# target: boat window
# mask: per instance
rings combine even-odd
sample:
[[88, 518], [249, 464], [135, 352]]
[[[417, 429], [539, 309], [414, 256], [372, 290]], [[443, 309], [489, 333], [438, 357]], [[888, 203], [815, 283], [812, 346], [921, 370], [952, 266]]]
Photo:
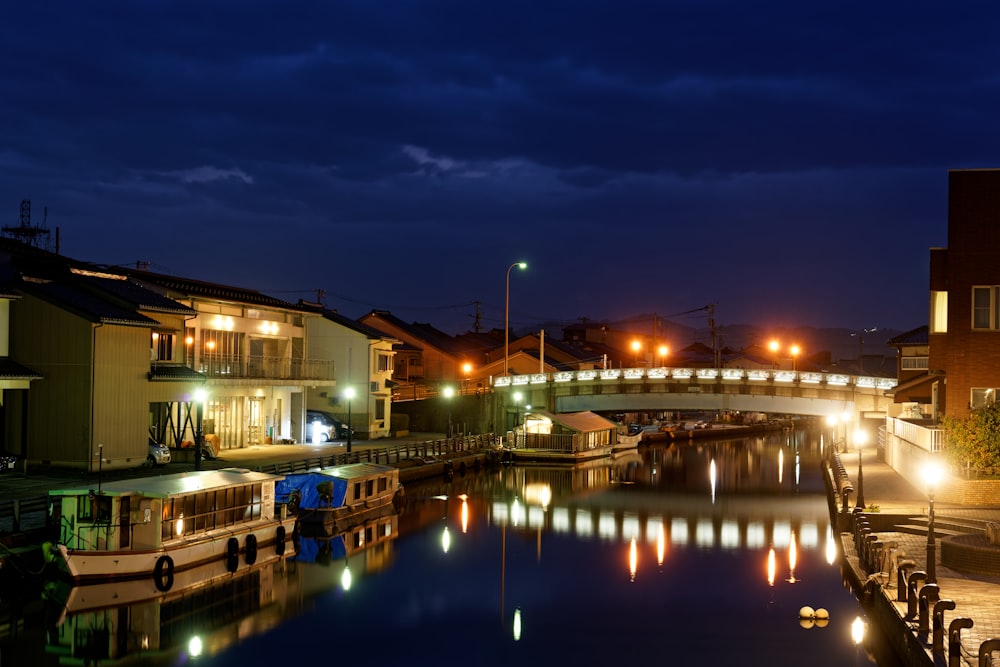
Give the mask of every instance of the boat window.
[[388, 477], [378, 477], [378, 490], [380, 493], [386, 491], [388, 487]]
[[355, 482], [354, 487], [354, 500], [362, 500], [361, 491], [361, 482]]
[[370, 496], [374, 495], [374, 484], [375, 480], [370, 479], [366, 481], [366, 497], [370, 497]]
[[112, 514], [112, 500], [110, 496], [99, 495], [91, 493], [85, 496], [78, 496], [77, 516], [79, 521], [83, 522], [104, 523], [110, 523]]

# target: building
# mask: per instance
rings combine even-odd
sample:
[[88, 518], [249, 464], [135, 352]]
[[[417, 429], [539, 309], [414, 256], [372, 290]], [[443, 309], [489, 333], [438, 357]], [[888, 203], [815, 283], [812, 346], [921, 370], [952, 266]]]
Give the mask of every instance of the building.
[[930, 252], [930, 305], [928, 339], [928, 365], [931, 387], [931, 400], [935, 414], [957, 417], [967, 416], [969, 410], [995, 402], [997, 390], [1000, 386], [1000, 224], [1000, 169], [961, 169], [949, 171], [948, 231], [946, 248], [932, 248]]
[[[312, 306], [322, 317], [308, 319], [306, 329], [306, 347], [312, 357], [332, 360], [334, 368], [338, 369], [338, 384], [335, 389], [325, 385], [305, 386], [305, 404], [308, 409], [331, 412], [350, 425], [358, 436], [365, 439], [389, 438], [392, 428], [391, 423], [394, 362], [394, 346], [400, 345], [401, 341], [364, 324], [316, 304], [304, 304], [300, 301], [300, 305]], [[354, 397], [348, 402], [345, 391], [349, 387]]]

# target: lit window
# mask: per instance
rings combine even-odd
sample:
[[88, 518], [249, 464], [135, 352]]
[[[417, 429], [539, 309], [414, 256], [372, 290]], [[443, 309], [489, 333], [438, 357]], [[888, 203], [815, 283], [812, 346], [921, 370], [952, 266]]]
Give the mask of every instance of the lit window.
[[930, 333], [947, 333], [948, 292], [944, 291], [931, 291], [930, 316]]

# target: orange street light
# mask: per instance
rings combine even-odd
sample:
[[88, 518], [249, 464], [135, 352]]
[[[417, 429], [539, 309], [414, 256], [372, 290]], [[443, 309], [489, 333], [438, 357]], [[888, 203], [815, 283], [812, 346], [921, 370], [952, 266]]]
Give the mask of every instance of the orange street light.
[[638, 366], [638, 355], [642, 348], [642, 343], [638, 340], [633, 340], [631, 344], [632, 349], [635, 355], [635, 366]]
[[794, 344], [790, 348], [790, 353], [792, 358], [793, 364], [793, 371], [795, 371], [797, 366], [797, 357], [801, 351], [800, 345]]
[[666, 345], [660, 345], [658, 349], [658, 353], [661, 362], [661, 366], [665, 365], [665, 360], [669, 353], [669, 347]]
[[527, 262], [520, 261], [512, 263], [508, 268], [506, 272], [505, 301], [505, 331], [504, 376], [508, 375], [509, 339], [509, 332], [510, 328], [509, 321], [509, 307], [510, 285], [510, 274], [512, 269], [516, 267], [522, 270], [527, 268]]

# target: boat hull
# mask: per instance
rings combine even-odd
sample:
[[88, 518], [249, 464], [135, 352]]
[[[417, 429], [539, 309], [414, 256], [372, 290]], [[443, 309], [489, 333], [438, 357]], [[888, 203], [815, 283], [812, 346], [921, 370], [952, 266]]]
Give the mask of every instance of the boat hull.
[[[172, 588], [177, 572], [216, 561], [227, 562], [234, 571], [242, 562], [253, 564], [261, 556], [262, 550], [270, 549], [283, 552], [291, 548], [288, 544], [293, 538], [296, 526], [295, 516], [282, 519], [264, 520], [165, 542], [159, 549], [139, 550], [109, 550], [101, 551], [70, 549], [61, 544], [57, 545], [67, 575], [74, 582], [90, 582], [102, 580], [152, 577], [161, 591]], [[236, 549], [234, 549], [230, 539], [236, 539]]]

